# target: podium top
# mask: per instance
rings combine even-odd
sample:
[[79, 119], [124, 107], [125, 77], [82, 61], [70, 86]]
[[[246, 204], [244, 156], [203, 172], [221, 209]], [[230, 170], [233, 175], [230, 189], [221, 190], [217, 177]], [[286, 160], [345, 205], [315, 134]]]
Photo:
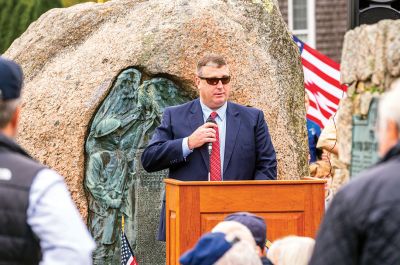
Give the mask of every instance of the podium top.
[[182, 181], [169, 178], [164, 179], [164, 183], [172, 185], [181, 186], [215, 186], [238, 185], [301, 185], [308, 184], [306, 185], [313, 184], [325, 184], [326, 180], [321, 179], [321, 180], [314, 179], [292, 180], [257, 180], [235, 181]]

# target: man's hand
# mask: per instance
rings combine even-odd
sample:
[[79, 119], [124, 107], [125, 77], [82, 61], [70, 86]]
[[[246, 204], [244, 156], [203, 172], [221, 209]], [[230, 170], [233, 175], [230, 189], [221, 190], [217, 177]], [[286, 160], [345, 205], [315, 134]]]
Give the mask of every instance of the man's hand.
[[188, 145], [189, 149], [194, 150], [192, 149], [200, 147], [206, 143], [213, 142], [217, 141], [216, 140], [216, 132], [215, 128], [217, 128], [217, 124], [209, 122], [207, 122], [201, 126], [196, 129], [188, 138]]

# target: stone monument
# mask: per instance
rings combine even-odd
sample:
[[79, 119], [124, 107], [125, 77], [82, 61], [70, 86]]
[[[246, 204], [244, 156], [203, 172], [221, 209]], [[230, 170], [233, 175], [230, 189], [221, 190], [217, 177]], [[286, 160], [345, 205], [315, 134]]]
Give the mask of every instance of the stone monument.
[[[151, 131], [157, 123], [158, 112], [147, 110], [149, 97], [144, 93], [148, 89], [155, 91], [163, 88], [150, 80], [162, 80], [173, 83], [178, 90], [169, 90], [157, 96], [161, 113], [164, 106], [180, 103], [168, 101], [176, 93], [195, 99], [197, 92], [193, 82], [195, 62], [205, 53], [221, 53], [227, 58], [232, 74], [232, 87], [231, 100], [246, 105], [257, 107], [264, 111], [278, 159], [278, 178], [283, 179], [297, 179], [308, 175], [304, 101], [304, 84], [299, 52], [274, 0], [254, 0], [250, 1], [222, 0], [114, 0], [103, 4], [87, 3], [64, 9], [53, 9], [43, 15], [19, 38], [14, 42], [5, 55], [21, 64], [26, 76], [23, 97], [23, 110], [18, 141], [37, 159], [62, 174], [84, 219], [90, 220], [88, 205], [102, 194], [91, 187], [90, 180], [95, 181], [105, 187], [112, 185], [120, 194], [104, 191], [108, 198], [103, 201], [103, 210], [113, 212], [118, 223], [120, 214], [133, 217], [138, 229], [129, 240], [137, 252], [139, 264], [146, 251], [138, 249], [138, 244], [154, 244], [143, 232], [156, 225], [147, 220], [158, 221], [157, 216], [146, 215], [146, 208], [161, 202], [158, 195], [162, 186], [158, 185], [163, 176], [146, 174], [139, 169], [138, 158], [141, 147], [151, 136]], [[121, 92], [120, 100], [109, 104], [110, 96], [115, 92], [122, 73], [128, 69], [132, 71], [129, 87], [140, 87], [135, 95], [129, 91]], [[118, 180], [108, 183], [104, 173], [111, 172], [112, 167], [119, 167]], [[142, 110], [149, 116], [145, 118], [155, 122], [143, 125], [135, 120]], [[111, 138], [116, 142], [113, 147], [102, 144], [104, 138]], [[99, 163], [101, 156], [113, 158], [115, 162]], [[114, 230], [106, 233], [112, 245]], [[103, 166], [102, 170], [90, 170], [95, 165]], [[107, 124], [100, 125], [101, 120], [108, 120]], [[105, 234], [94, 229], [93, 234]], [[92, 180], [90, 176], [101, 176]], [[135, 70], [142, 75], [139, 79]], [[138, 102], [131, 105], [125, 102]]]
[[[341, 100], [338, 112], [338, 125], [337, 123], [339, 156], [340, 161], [346, 165], [347, 171], [349, 170], [353, 152], [353, 158], [360, 159], [357, 155], [358, 149], [366, 147], [369, 151], [371, 156], [367, 157], [369, 161], [365, 160], [356, 162], [354, 175], [358, 172], [365, 169], [372, 163], [377, 160], [375, 135], [373, 135], [373, 128], [376, 121], [376, 102], [380, 95], [387, 90], [389, 90], [392, 83], [398, 79], [400, 75], [400, 20], [384, 20], [372, 25], [363, 25], [347, 32], [345, 36], [342, 55], [341, 70], [341, 82], [349, 85], [347, 97]], [[360, 122], [362, 116], [365, 124], [369, 119], [368, 131], [367, 135], [358, 134], [352, 136], [353, 125]], [[352, 146], [357, 148], [357, 150], [352, 150]], [[345, 173], [349, 176], [349, 172]]]
[[157, 230], [157, 218], [159, 218], [160, 201], [163, 189], [162, 181], [167, 172], [152, 174], [146, 173], [140, 165], [140, 156], [154, 130], [160, 123], [162, 113], [165, 107], [184, 103], [190, 99], [183, 91], [179, 90], [173, 82], [165, 78], [160, 77], [154, 78], [147, 76], [148, 79], [141, 84], [143, 77], [141, 72], [134, 68], [129, 68], [119, 74], [110, 92], [99, 108], [91, 123], [90, 130], [86, 143], [87, 164], [86, 168], [85, 187], [88, 192], [89, 205], [88, 226], [98, 246], [93, 254], [94, 265], [109, 264], [118, 264], [120, 259], [120, 250], [119, 233], [123, 216], [125, 221], [125, 234], [136, 254], [138, 262], [145, 264], [162, 264], [165, 245], [155, 240], [155, 234]]

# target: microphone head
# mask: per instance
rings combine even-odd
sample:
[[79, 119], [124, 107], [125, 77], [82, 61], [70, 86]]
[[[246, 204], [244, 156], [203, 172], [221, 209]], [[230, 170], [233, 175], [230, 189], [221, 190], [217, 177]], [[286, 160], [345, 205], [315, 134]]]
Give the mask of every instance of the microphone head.
[[217, 124], [215, 120], [216, 119], [213, 119], [210, 115], [206, 121], [206, 123], [209, 122], [216, 124]]

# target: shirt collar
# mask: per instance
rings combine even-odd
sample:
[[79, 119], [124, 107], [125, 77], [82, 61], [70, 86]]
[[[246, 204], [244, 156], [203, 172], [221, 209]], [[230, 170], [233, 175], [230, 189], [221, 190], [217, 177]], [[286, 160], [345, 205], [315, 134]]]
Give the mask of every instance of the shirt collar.
[[[215, 111], [216, 113], [217, 111], [218, 117], [222, 120], [224, 120], [226, 116], [227, 104], [227, 102], [225, 102], [220, 108]], [[210, 114], [214, 111], [209, 108], [209, 107], [202, 103], [201, 99], [200, 102], [200, 104], [202, 109], [204, 121], [205, 120], [210, 116]]]

